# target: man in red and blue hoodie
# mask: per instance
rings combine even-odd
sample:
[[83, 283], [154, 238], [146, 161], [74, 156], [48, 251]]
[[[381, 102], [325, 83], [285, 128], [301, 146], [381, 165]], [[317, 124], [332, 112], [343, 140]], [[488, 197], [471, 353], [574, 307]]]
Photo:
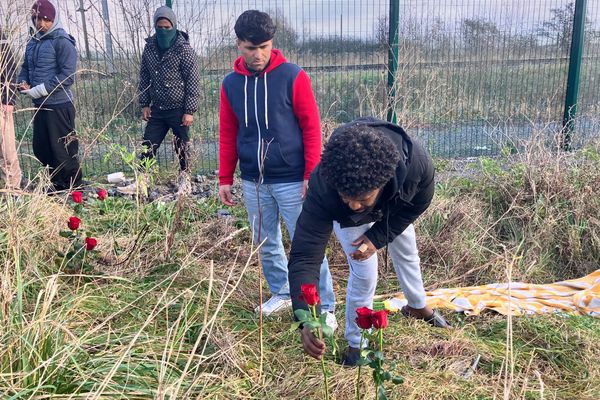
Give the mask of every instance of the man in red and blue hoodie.
[[[219, 194], [221, 201], [227, 205], [234, 205], [231, 188], [236, 167], [239, 160], [244, 200], [256, 243], [263, 243], [260, 250], [263, 269], [272, 297], [259, 308], [266, 315], [291, 307], [287, 269], [287, 260], [282, 241], [279, 219], [281, 215], [292, 239], [305, 194], [310, 173], [320, 160], [321, 146], [321, 134], [319, 113], [308, 75], [298, 66], [287, 61], [279, 50], [273, 48], [273, 39], [276, 29], [269, 15], [257, 10], [248, 10], [240, 15], [234, 27], [241, 56], [234, 62], [234, 71], [225, 77], [222, 84], [220, 105]], [[321, 268], [320, 292], [323, 312], [327, 312], [328, 322], [335, 327], [334, 307], [335, 301], [328, 264], [324, 258]]]

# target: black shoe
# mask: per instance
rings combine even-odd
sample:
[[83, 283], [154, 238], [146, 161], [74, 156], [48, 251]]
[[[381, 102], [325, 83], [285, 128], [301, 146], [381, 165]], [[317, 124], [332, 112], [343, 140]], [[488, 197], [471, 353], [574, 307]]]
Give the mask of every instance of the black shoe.
[[438, 328], [451, 329], [451, 325], [437, 310], [433, 310], [432, 314], [429, 318], [423, 319], [432, 326]]
[[429, 324], [433, 327], [440, 328], [450, 329], [451, 327], [450, 323], [436, 310], [434, 310], [430, 317], [422, 318], [414, 317], [408, 310], [407, 305], [401, 308], [401, 313], [406, 317], [421, 319]]
[[361, 353], [360, 349], [349, 346], [342, 352], [341, 356], [340, 365], [347, 367], [353, 367], [357, 366], [359, 361], [361, 358]]

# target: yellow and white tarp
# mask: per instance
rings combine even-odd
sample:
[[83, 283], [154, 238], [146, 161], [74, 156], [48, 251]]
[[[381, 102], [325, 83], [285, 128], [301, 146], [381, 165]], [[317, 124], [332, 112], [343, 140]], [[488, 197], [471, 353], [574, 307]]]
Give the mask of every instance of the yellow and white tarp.
[[[493, 310], [504, 315], [538, 314], [560, 312], [600, 317], [600, 269], [582, 278], [547, 284], [530, 284], [518, 282], [500, 283], [478, 286], [444, 289], [438, 289], [427, 293], [427, 305], [433, 308], [445, 308], [471, 315], [478, 315], [485, 309]], [[402, 294], [398, 294], [390, 301], [393, 305], [399, 308], [407, 303]]]

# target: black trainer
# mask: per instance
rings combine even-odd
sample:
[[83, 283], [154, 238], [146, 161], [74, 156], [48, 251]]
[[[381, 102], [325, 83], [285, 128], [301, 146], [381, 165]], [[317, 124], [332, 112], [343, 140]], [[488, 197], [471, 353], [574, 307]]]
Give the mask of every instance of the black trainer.
[[451, 327], [450, 323], [436, 310], [434, 310], [431, 316], [425, 318], [421, 318], [415, 317], [411, 315], [406, 305], [401, 309], [401, 313], [406, 317], [414, 318], [423, 320], [429, 324], [433, 327], [440, 328], [450, 329]]
[[360, 349], [349, 346], [342, 352], [340, 363], [342, 366], [349, 367], [356, 367], [361, 357], [361, 353]]

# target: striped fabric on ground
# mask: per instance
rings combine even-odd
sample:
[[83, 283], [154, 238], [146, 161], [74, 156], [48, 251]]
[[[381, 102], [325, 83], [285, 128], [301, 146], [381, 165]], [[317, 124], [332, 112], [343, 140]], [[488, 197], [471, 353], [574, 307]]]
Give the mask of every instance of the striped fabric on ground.
[[[547, 284], [530, 284], [518, 282], [506, 283], [496, 283], [487, 285], [444, 289], [438, 289], [427, 293], [427, 305], [433, 308], [445, 308], [471, 315], [479, 315], [484, 309], [493, 310], [504, 315], [542, 314], [560, 312], [600, 317], [600, 269], [582, 278]], [[402, 294], [398, 294], [391, 301], [393, 305], [399, 308], [407, 303]]]

